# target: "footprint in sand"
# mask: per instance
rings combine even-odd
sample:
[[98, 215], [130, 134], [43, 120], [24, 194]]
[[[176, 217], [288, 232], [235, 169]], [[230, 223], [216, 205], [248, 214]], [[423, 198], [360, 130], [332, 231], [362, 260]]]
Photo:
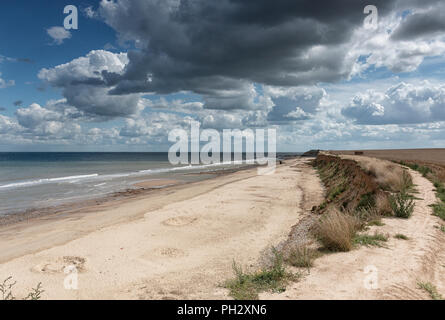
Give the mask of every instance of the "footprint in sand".
[[179, 216], [171, 218], [165, 220], [161, 223], [167, 226], [183, 226], [188, 225], [194, 222], [199, 218], [196, 217]]
[[85, 266], [86, 260], [85, 258], [74, 256], [64, 256], [45, 261], [33, 267], [31, 270], [35, 272], [42, 273], [63, 273], [66, 267], [71, 266], [75, 266], [78, 272], [82, 272], [86, 270]]
[[170, 247], [166, 247], [164, 248], [160, 248], [156, 250], [155, 249], [155, 253], [159, 256], [166, 257], [177, 257], [184, 256], [185, 254], [185, 252], [183, 250], [175, 248]]
[[164, 258], [162, 259], [171, 258], [176, 258], [183, 257], [187, 255], [185, 251], [177, 248], [169, 247], [162, 247], [150, 251], [141, 256], [142, 259], [151, 261], [155, 258]]

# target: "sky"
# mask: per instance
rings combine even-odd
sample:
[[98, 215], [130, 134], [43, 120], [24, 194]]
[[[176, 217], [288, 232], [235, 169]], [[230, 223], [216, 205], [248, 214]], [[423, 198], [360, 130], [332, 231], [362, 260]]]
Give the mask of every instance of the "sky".
[[[172, 144], [168, 139], [169, 132], [176, 128], [188, 129], [192, 120], [199, 122], [202, 129], [277, 129], [277, 151], [305, 151], [311, 149], [361, 149], [445, 147], [445, 2], [438, 0], [375, 0], [371, 11], [364, 9], [370, 3], [359, 0], [327, 1], [300, 0], [254, 1], [228, 0], [173, 0], [31, 1], [2, 1], [0, 16], [0, 151], [167, 151]], [[77, 28], [65, 28], [64, 21], [72, 11], [63, 13], [66, 5], [74, 5], [78, 11]]]

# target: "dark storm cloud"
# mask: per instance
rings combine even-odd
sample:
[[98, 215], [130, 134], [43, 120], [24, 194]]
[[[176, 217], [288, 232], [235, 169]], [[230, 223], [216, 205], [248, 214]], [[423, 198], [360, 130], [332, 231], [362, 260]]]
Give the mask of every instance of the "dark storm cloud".
[[419, 37], [427, 35], [431, 35], [436, 33], [445, 31], [445, 2], [438, 5], [430, 8], [429, 10], [417, 13], [407, 16], [405, 20], [401, 24], [394, 32], [391, 37], [394, 40], [410, 40]]
[[[362, 24], [364, 18], [363, 9], [369, 2], [356, 0], [334, 1], [315, 1], [311, 0], [291, 1], [248, 1], [232, 0], [210, 1], [205, 0], [185, 1], [137, 1], [122, 0], [115, 2], [103, 2], [99, 11], [105, 21], [119, 33], [121, 40], [133, 40], [143, 49], [128, 52], [129, 63], [122, 75], [106, 71], [103, 75], [108, 84], [117, 86], [110, 93], [119, 95], [140, 92], [170, 93], [185, 90], [217, 97], [221, 91], [254, 82], [270, 85], [293, 86], [336, 81], [350, 74], [352, 61], [345, 63], [345, 55], [352, 32]], [[382, 16], [389, 12], [395, 2], [390, 0], [373, 1]], [[210, 107], [218, 107], [215, 103]]]
[[[433, 46], [422, 51], [410, 45], [396, 51], [397, 41], [382, 43], [377, 41], [366, 43], [369, 33], [361, 28], [365, 15], [362, 10], [369, 2], [358, 0], [328, 1], [298, 0], [258, 1], [224, 0], [214, 1], [202, 0], [103, 0], [95, 14], [117, 32], [119, 43], [130, 42], [137, 48], [120, 54], [102, 50], [94, 50], [86, 55], [50, 69], [43, 69], [38, 75], [45, 83], [61, 89], [67, 103], [88, 114], [104, 117], [123, 117], [133, 115], [144, 108], [140, 98], [144, 93], [167, 94], [181, 92], [198, 93], [205, 109], [265, 111], [269, 105], [261, 91], [262, 86], [303, 87], [325, 82], [334, 82], [345, 79], [358, 72], [356, 61], [360, 55], [370, 54], [369, 63], [398, 72], [414, 70], [422, 61], [424, 55], [437, 55], [440, 50]], [[310, 107], [292, 99], [275, 97], [272, 102], [276, 105], [267, 119], [271, 121], [290, 121], [310, 118], [317, 112], [318, 100]], [[382, 21], [396, 19], [394, 14], [410, 9], [413, 13], [425, 3], [432, 5], [438, 1], [428, 0], [378, 0], [371, 3], [378, 7], [379, 17]]]

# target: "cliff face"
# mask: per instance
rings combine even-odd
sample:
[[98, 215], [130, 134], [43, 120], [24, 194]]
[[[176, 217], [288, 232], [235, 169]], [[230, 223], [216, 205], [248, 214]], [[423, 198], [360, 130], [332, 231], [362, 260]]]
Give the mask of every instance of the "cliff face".
[[356, 210], [361, 208], [372, 207], [375, 205], [375, 197], [381, 190], [373, 177], [362, 169], [355, 161], [347, 159], [343, 159], [339, 157], [332, 155], [319, 154], [313, 163], [318, 170], [321, 179], [326, 189], [326, 200], [318, 209], [318, 213], [323, 213], [329, 206], [335, 206], [343, 210]]
[[321, 150], [312, 150], [308, 151], [302, 154], [301, 156], [304, 157], [317, 157], [320, 151]]

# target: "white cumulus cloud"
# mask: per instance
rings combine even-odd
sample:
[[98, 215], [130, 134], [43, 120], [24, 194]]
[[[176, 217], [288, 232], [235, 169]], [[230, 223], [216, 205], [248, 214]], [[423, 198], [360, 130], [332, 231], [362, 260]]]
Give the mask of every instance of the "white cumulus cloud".
[[59, 45], [63, 43], [64, 40], [71, 38], [71, 32], [62, 27], [58, 26], [54, 26], [47, 29], [47, 34], [53, 39], [55, 44]]

